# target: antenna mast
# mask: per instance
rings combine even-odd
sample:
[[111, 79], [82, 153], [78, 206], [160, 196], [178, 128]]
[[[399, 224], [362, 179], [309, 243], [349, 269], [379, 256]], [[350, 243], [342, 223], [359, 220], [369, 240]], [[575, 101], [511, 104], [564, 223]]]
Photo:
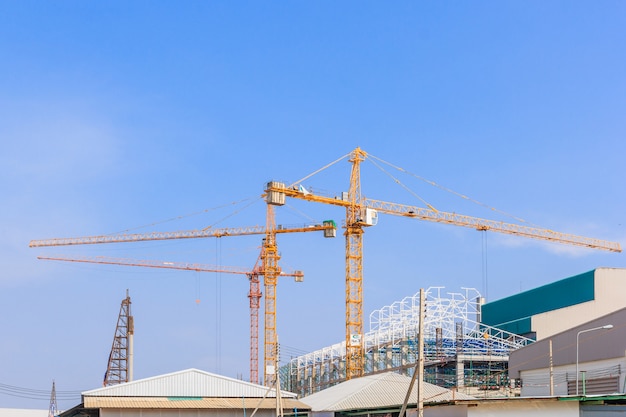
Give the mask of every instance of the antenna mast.
[[49, 413], [48, 417], [54, 417], [57, 415], [58, 409], [56, 394], [55, 383], [53, 379], [51, 394], [50, 398]]

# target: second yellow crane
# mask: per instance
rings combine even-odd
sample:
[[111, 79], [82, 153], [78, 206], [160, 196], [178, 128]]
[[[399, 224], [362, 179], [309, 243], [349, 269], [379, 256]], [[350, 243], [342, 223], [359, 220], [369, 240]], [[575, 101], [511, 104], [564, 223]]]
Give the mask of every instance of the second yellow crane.
[[[271, 386], [275, 383], [276, 369], [276, 339], [276, 291], [277, 279], [281, 274], [281, 270], [278, 264], [280, 258], [276, 242], [276, 234], [295, 233], [323, 231], [326, 238], [335, 237], [336, 233], [335, 221], [329, 220], [319, 223], [307, 224], [299, 227], [295, 226], [276, 226], [273, 208], [268, 206], [266, 219], [269, 226], [260, 226], [214, 229], [188, 230], [169, 232], [157, 232], [77, 237], [69, 238], [56, 238], [40, 240], [31, 240], [29, 247], [65, 246], [91, 244], [138, 242], [157, 240], [222, 237], [265, 234], [262, 252], [262, 268], [264, 279], [265, 298], [264, 321], [264, 382], [267, 386]], [[251, 304], [259, 292], [258, 283], [252, 299]]]

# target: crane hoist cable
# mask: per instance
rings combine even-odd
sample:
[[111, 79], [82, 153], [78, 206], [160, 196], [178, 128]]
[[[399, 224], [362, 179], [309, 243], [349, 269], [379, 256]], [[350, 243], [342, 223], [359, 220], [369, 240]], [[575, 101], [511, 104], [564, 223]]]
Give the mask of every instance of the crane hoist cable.
[[[200, 215], [231, 206], [235, 206], [244, 202], [252, 200], [252, 203], [248, 204], [244, 208], [248, 207], [259, 200], [261, 199], [255, 195], [255, 196], [246, 198], [217, 206], [205, 209], [195, 212], [187, 214], [177, 216], [169, 218], [163, 220], [155, 221], [151, 223], [130, 228], [121, 231], [109, 233], [109, 234], [114, 235], [125, 233], [135, 230], [142, 229], [178, 220], [185, 219], [191, 217]], [[241, 209], [236, 212], [242, 211]]]
[[418, 199], [423, 203], [429, 208], [434, 211], [437, 212], [439, 211], [426, 201], [405, 185], [398, 179], [385, 170], [380, 166], [376, 163], [374, 161], [370, 160], [370, 162], [391, 178], [395, 183], [399, 185], [407, 191], [412, 195]]
[[337, 163], [346, 158], [350, 157], [353, 153], [351, 152], [347, 154], [330, 163], [319, 169], [299, 180], [291, 184], [290, 187], [296, 186], [309, 178], [324, 170]]
[[[220, 374], [221, 369], [221, 343], [222, 335], [221, 331], [222, 319], [222, 276], [221, 272], [218, 272], [215, 282], [215, 320], [216, 324], [215, 333], [215, 347], [216, 351], [215, 355], [216, 367], [215, 365], [216, 373]], [[221, 250], [221, 239], [215, 239], [215, 247], [216, 265], [221, 268], [222, 265]]]
[[487, 230], [481, 230], [482, 244], [482, 271], [483, 289], [483, 293], [485, 300], [489, 300], [488, 295], [488, 257], [487, 234]]
[[238, 214], [243, 210], [262, 200], [262, 197], [256, 197], [258, 198], [252, 200], [251, 202], [240, 209], [235, 211], [224, 217], [214, 222], [210, 225], [202, 229], [203, 231], [208, 230], [219, 224], [225, 220], [230, 218]]

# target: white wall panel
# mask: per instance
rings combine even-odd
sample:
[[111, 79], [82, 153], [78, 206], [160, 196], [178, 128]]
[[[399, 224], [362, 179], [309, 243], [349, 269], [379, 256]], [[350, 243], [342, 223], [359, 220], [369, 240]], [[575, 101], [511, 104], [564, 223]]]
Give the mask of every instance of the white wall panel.
[[579, 407], [577, 401], [552, 401], [515, 400], [503, 402], [488, 402], [480, 404], [476, 407], [468, 407], [468, 412], [467, 417], [530, 417], [579, 417]]

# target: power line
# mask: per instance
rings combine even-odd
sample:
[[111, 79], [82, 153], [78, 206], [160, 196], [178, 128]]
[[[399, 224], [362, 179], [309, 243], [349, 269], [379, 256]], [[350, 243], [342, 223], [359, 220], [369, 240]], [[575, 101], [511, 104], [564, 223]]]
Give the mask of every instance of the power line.
[[[44, 390], [21, 387], [0, 383], [0, 394], [16, 397], [38, 400], [44, 400], [49, 401], [50, 395], [50, 390]], [[67, 400], [80, 400], [81, 395], [81, 391], [61, 391], [57, 390], [56, 395], [58, 399]]]

